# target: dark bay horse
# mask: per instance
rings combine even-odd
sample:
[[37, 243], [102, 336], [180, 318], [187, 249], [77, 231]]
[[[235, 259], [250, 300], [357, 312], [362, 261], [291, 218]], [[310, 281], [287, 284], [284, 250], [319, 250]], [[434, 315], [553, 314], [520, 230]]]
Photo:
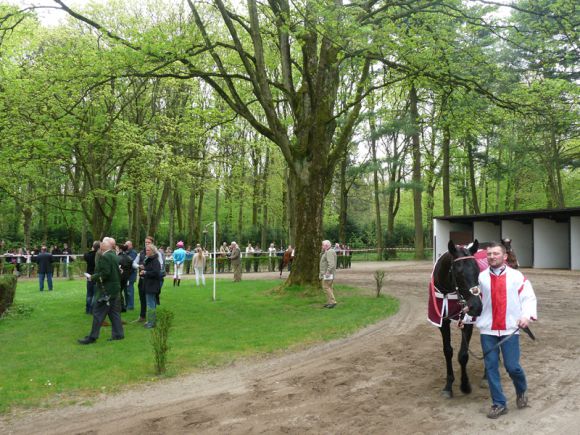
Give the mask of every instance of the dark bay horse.
[[[478, 250], [479, 244], [476, 239], [469, 249], [456, 246], [453, 241], [449, 241], [447, 252], [436, 261], [430, 285], [429, 312], [429, 320], [439, 328], [442, 336], [444, 353], [447, 371], [446, 384], [442, 391], [442, 395], [450, 399], [453, 395], [452, 386], [455, 379], [452, 365], [453, 351], [451, 344], [451, 320], [460, 320], [465, 312], [471, 316], [480, 316], [482, 308], [482, 303], [479, 295], [478, 278], [480, 269], [473, 255]], [[461, 367], [461, 391], [466, 394], [471, 393], [471, 387], [466, 369], [469, 357], [468, 350], [473, 330], [473, 324], [466, 324], [462, 330], [462, 341], [458, 356], [458, 360]]]

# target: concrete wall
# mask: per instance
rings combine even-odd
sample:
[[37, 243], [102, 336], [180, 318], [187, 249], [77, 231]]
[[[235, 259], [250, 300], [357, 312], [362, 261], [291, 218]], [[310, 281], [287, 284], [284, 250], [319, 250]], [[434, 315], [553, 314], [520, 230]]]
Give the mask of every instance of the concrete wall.
[[433, 224], [433, 232], [434, 236], [433, 245], [433, 260], [434, 262], [443, 254], [447, 251], [447, 244], [448, 246], [451, 231], [472, 231], [472, 225], [470, 224], [453, 223], [448, 221], [442, 220], [434, 219]]
[[571, 254], [571, 270], [580, 270], [580, 216], [572, 216], [570, 222], [570, 232]]
[[533, 225], [520, 222], [518, 221], [506, 220], [502, 222], [502, 231], [501, 238], [510, 238], [512, 241], [512, 247], [515, 252], [516, 256], [521, 267], [533, 267], [533, 247], [534, 243], [533, 232]]
[[570, 268], [570, 225], [568, 222], [560, 223], [547, 219], [534, 219], [533, 224], [534, 254], [533, 268], [561, 268], [566, 269]]
[[501, 237], [501, 226], [490, 222], [473, 222], [473, 238], [481, 242], [499, 241]]

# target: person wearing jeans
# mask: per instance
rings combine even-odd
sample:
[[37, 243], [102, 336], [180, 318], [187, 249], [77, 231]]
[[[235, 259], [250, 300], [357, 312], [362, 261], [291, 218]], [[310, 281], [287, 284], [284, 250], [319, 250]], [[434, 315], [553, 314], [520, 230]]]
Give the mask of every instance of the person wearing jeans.
[[[83, 258], [86, 263], [86, 272], [90, 275], [94, 274], [95, 270], [96, 258], [98, 252], [100, 248], [100, 241], [94, 241], [93, 243], [92, 250], [84, 254]], [[91, 314], [92, 312], [93, 302], [95, 290], [95, 282], [87, 279], [86, 286], [86, 297], [85, 314]]]
[[53, 290], [52, 274], [52, 267], [53, 257], [51, 253], [47, 252], [47, 247], [42, 245], [41, 252], [32, 260], [38, 264], [39, 290], [42, 291], [44, 290], [44, 281], [46, 277], [48, 285], [48, 290], [51, 291]]
[[143, 267], [140, 271], [140, 275], [143, 279], [142, 285], [145, 294], [147, 310], [147, 321], [144, 325], [145, 328], [151, 328], [155, 327], [156, 319], [156, 308], [160, 291], [161, 265], [159, 261], [157, 248], [152, 244], [147, 244], [145, 251], [145, 258], [143, 263]]
[[[127, 289], [128, 295], [128, 299], [126, 302], [127, 308], [128, 312], [134, 310], [134, 285], [136, 281], [137, 277], [137, 273], [135, 269], [133, 269], [130, 275]], [[134, 262], [138, 255], [133, 246], [132, 242], [128, 240], [129, 241], [124, 242], [128, 249], [128, 254], [132, 261]]]
[[[520, 364], [519, 331], [528, 327], [532, 320], [537, 320], [537, 300], [531, 284], [521, 272], [510, 267], [507, 263], [507, 254], [505, 246], [500, 243], [494, 242], [487, 248], [487, 259], [489, 267], [481, 272], [479, 276], [479, 287], [481, 291], [483, 307], [481, 315], [475, 320], [475, 325], [479, 328], [482, 350], [484, 354], [485, 371], [492, 400], [492, 406], [486, 417], [495, 419], [508, 412], [507, 401], [502, 389], [499, 367], [499, 356], [501, 352], [504, 365], [513, 383], [516, 394], [516, 403], [518, 410], [527, 407], [528, 403], [526, 374]], [[467, 315], [464, 321], [473, 321]]]

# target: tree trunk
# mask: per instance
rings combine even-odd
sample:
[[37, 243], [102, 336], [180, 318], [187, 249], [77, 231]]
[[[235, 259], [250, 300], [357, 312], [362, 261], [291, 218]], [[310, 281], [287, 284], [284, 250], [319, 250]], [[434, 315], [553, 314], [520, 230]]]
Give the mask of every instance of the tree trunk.
[[299, 209], [301, 213], [294, 213], [296, 226], [295, 239], [296, 245], [291, 245], [297, 247], [291, 273], [288, 279], [288, 284], [307, 285], [319, 286], [318, 278], [319, 268], [318, 261], [312, 259], [318, 259], [323, 235], [322, 229], [323, 219], [323, 211], [327, 174], [319, 169], [307, 164], [310, 167], [305, 177], [290, 176], [291, 191], [295, 192], [295, 209]]
[[474, 161], [473, 138], [470, 136], [466, 138], [466, 145], [468, 161], [469, 181], [469, 186], [471, 195], [471, 209], [474, 214], [480, 214], [479, 202], [478, 201], [477, 187], [475, 177], [475, 165]]
[[443, 155], [442, 178], [443, 198], [443, 212], [444, 216], [451, 216], [450, 195], [450, 144], [451, 138], [450, 131], [450, 127], [446, 124], [443, 128], [442, 153]]
[[[220, 234], [219, 215], [219, 211], [220, 191], [219, 186], [216, 186], [215, 195], [214, 221], [216, 226], [215, 233], [216, 240], [215, 243], [216, 247], [219, 245], [218, 240], [220, 240]], [[212, 248], [213, 250], [213, 245]]]
[[[88, 247], [87, 234], [87, 223], [86, 218], [83, 213], [82, 215], [82, 219], [81, 236], [81, 241], [80, 252], [86, 251]], [[44, 245], [47, 242], [43, 242]]]
[[174, 193], [172, 187], [170, 186], [171, 191], [168, 197], [169, 219], [169, 223], [168, 221], [169, 226], [168, 231], [169, 246], [173, 249], [174, 243], [174, 222], [175, 212]]
[[373, 169], [373, 192], [375, 212], [375, 219], [377, 251], [377, 260], [382, 260], [383, 244], [383, 237], [381, 217], [379, 183], [379, 163], [377, 159], [377, 150], [376, 127], [374, 116], [369, 117], [369, 124], [371, 136], [371, 146]]
[[196, 222], [197, 220], [197, 225], [196, 230], [197, 228], [196, 237], [199, 243], [201, 243], [201, 235], [203, 228], [203, 224], [202, 217], [203, 207], [204, 191], [202, 188], [199, 193], [197, 216]]
[[188, 222], [187, 229], [188, 227], [187, 238], [187, 244], [191, 246], [194, 242], [195, 226], [196, 222], [195, 215], [195, 206], [196, 194], [194, 189], [192, 188], [190, 191], [188, 206]]
[[267, 242], [268, 218], [268, 180], [270, 164], [270, 154], [269, 147], [267, 147], [266, 151], [263, 174], [262, 181], [262, 185], [261, 206], [263, 211], [262, 215], [261, 236], [261, 246], [262, 250], [266, 250]]
[[25, 205], [22, 210], [23, 218], [24, 245], [27, 252], [30, 250], [31, 233], [32, 213], [32, 209], [29, 205]]
[[239, 244], [241, 249], [242, 243], [243, 225], [243, 213], [244, 197], [243, 190], [240, 185], [239, 196], [238, 210], [237, 231], [237, 240], [239, 240], [238, 244]]
[[346, 243], [346, 232], [347, 218], [348, 196], [348, 192], [346, 184], [346, 172], [348, 160], [346, 153], [340, 161], [339, 199], [339, 241], [342, 245]]
[[415, 259], [425, 259], [424, 244], [424, 238], [422, 216], [422, 195], [421, 172], [420, 126], [419, 126], [418, 103], [418, 98], [415, 86], [413, 85], [409, 93], [410, 111], [412, 127], [413, 132], [411, 136], [413, 160], [413, 171], [412, 175], [413, 185], [413, 202], [414, 216], [415, 238]]

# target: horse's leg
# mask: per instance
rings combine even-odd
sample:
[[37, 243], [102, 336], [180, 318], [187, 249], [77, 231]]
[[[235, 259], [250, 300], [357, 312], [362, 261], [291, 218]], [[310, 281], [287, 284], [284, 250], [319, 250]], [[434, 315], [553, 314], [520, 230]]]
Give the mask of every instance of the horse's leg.
[[442, 325], [440, 328], [441, 333], [443, 342], [443, 352], [445, 357], [446, 363], [447, 374], [445, 387], [442, 391], [442, 395], [447, 398], [453, 397], [452, 386], [455, 379], [454, 377], [452, 361], [453, 355], [453, 349], [451, 345], [450, 326], [450, 320], [446, 319], [442, 321]]
[[467, 365], [469, 358], [469, 352], [468, 354], [469, 344], [472, 336], [473, 328], [473, 324], [464, 325], [462, 332], [462, 339], [461, 346], [460, 350], [458, 354], [458, 360], [461, 366], [461, 384], [460, 389], [464, 394], [468, 394], [472, 392], [472, 390], [467, 372]]

